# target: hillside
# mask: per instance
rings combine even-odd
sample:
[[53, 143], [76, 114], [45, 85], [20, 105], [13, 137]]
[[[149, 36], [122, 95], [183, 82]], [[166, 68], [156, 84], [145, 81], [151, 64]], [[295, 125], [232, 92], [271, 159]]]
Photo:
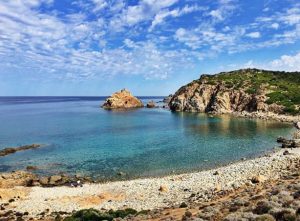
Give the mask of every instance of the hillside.
[[243, 111], [252, 112], [258, 111], [263, 112], [270, 112], [280, 114], [296, 115], [300, 113], [300, 72], [286, 72], [270, 71], [254, 69], [243, 69], [229, 72], [224, 72], [214, 75], [203, 75], [198, 79], [180, 88], [174, 95], [169, 104], [171, 110], [178, 111], [201, 112], [211, 112], [222, 113], [239, 112]]

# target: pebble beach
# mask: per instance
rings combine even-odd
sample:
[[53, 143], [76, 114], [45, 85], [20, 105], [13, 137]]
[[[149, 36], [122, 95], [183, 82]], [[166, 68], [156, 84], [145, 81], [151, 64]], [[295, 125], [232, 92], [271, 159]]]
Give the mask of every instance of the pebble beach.
[[5, 206], [0, 214], [4, 215], [8, 211], [16, 211], [27, 215], [23, 219], [35, 218], [40, 219], [55, 212], [66, 213], [71, 213], [76, 210], [91, 208], [102, 210], [132, 208], [138, 211], [145, 210], [151, 210], [159, 208], [169, 208], [179, 206], [184, 202], [190, 201], [192, 196], [193, 204], [209, 202], [217, 196], [221, 194], [225, 194], [245, 186], [252, 186], [257, 184], [279, 179], [292, 168], [293, 164], [300, 159], [300, 149], [289, 149], [287, 153], [285, 149], [279, 149], [270, 154], [257, 158], [243, 161], [226, 166], [210, 170], [179, 175], [175, 175], [158, 178], [152, 178], [94, 184], [90, 183], [85, 184], [81, 187], [74, 188], [65, 186], [45, 188], [46, 187], [27, 187], [17, 186], [10, 188], [1, 188], [1, 204]]

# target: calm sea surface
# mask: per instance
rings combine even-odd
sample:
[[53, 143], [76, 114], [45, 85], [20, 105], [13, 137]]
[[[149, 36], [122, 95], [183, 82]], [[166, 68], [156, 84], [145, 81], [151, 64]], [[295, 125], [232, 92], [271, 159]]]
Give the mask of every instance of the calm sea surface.
[[[204, 114], [182, 113], [173, 113], [164, 109], [139, 109], [124, 111], [109, 111], [101, 109], [100, 105], [104, 102], [104, 97], [0, 97], [0, 149], [10, 146], [16, 146], [34, 143], [46, 144], [42, 148], [20, 152], [0, 158], [0, 171], [8, 171], [20, 169], [24, 169], [29, 165], [37, 166], [39, 174], [54, 174], [59, 172], [85, 175], [100, 179], [120, 179], [117, 174], [121, 171], [127, 174], [126, 178], [154, 176], [204, 169], [214, 167], [238, 160], [244, 157], [253, 157], [271, 149], [276, 145], [276, 138], [280, 135], [287, 135], [293, 130], [289, 125], [281, 123], [228, 117], [210, 117]], [[144, 104], [149, 100], [159, 101], [163, 98], [142, 98]]]

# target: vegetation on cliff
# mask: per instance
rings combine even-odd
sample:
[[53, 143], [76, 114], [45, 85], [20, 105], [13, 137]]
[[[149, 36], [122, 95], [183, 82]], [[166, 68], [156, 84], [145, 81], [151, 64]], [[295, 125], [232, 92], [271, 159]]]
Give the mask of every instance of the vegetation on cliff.
[[[282, 112], [290, 114], [300, 114], [300, 72], [287, 72], [271, 71], [255, 69], [242, 69], [236, 71], [224, 72], [214, 75], [202, 75], [200, 79], [194, 81], [183, 87], [190, 87], [196, 84], [202, 87], [205, 85], [215, 88], [222, 88], [222, 92], [243, 92], [243, 96], [245, 99], [245, 95], [254, 97], [259, 95], [264, 97], [255, 100], [248, 98], [249, 104], [252, 104], [259, 100], [265, 104], [266, 106], [275, 105], [282, 107]], [[249, 109], [249, 105], [245, 105], [245, 110]], [[180, 94], [181, 88], [175, 95], [175, 96]], [[252, 110], [256, 111], [258, 107], [253, 107]], [[235, 99], [231, 94], [230, 100]], [[242, 103], [244, 99], [238, 101]], [[222, 96], [219, 92], [218, 97]], [[193, 91], [197, 93], [197, 89]], [[267, 111], [265, 107], [263, 111]], [[214, 92], [210, 94], [217, 94]]]
[[274, 103], [285, 106], [285, 111], [293, 113], [299, 113], [299, 108], [297, 111], [297, 105], [300, 105], [300, 72], [288, 72], [270, 71], [254, 69], [244, 69], [242, 70], [234, 71], [225, 73], [221, 73], [217, 75], [205, 75], [204, 78], [207, 78], [209, 84], [214, 84], [224, 82], [226, 87], [235, 89], [246, 88], [246, 92], [253, 94], [258, 94], [260, 89], [263, 89], [268, 91], [267, 95], [268, 99], [266, 102], [270, 104]]

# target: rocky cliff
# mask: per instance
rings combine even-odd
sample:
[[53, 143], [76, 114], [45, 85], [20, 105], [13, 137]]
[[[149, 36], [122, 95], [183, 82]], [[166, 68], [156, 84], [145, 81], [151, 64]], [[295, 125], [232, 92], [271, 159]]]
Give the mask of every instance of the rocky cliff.
[[141, 100], [140, 100], [132, 95], [128, 90], [124, 89], [120, 91], [115, 93], [108, 98], [106, 100], [102, 106], [103, 108], [108, 109], [129, 108], [137, 108], [142, 107], [144, 106]]
[[235, 71], [213, 75], [203, 75], [198, 79], [180, 88], [173, 96], [169, 104], [171, 110], [176, 111], [201, 112], [227, 113], [247, 111], [248, 112], [269, 112], [281, 114], [287, 113], [290, 114], [299, 114], [300, 98], [300, 72], [289, 73], [285, 72], [276, 72], [254, 69], [244, 69]]

